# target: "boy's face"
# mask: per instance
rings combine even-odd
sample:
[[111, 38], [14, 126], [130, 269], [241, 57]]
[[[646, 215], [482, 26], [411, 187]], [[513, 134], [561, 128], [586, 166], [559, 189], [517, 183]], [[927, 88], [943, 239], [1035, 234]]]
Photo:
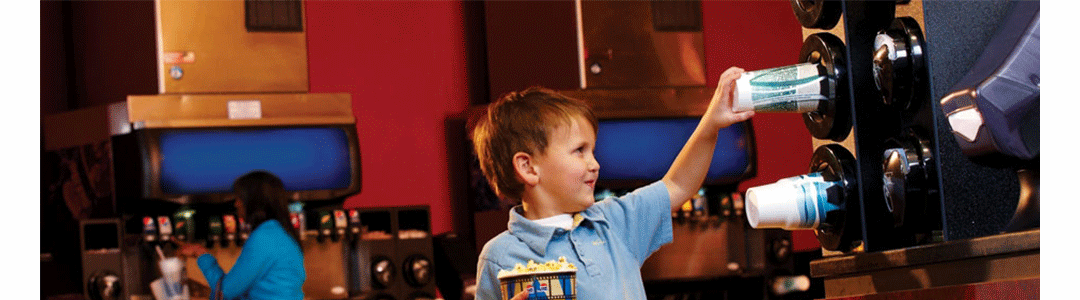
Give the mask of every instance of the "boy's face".
[[538, 187], [544, 195], [550, 195], [549, 203], [562, 213], [569, 213], [580, 212], [594, 203], [594, 189], [598, 175], [599, 165], [593, 155], [596, 138], [592, 125], [583, 117], [574, 117], [570, 123], [555, 127], [549, 135], [548, 145], [541, 155], [536, 156], [539, 178]]

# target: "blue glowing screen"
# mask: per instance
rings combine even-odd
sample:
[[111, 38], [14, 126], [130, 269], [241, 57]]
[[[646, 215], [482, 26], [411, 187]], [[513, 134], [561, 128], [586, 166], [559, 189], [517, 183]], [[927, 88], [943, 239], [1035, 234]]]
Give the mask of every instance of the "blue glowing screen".
[[[696, 118], [676, 119], [624, 120], [600, 121], [596, 145], [594, 154], [600, 166], [599, 173], [599, 180], [657, 180], [663, 177], [699, 122]], [[719, 131], [717, 143], [707, 176], [706, 181], [733, 181], [742, 178], [750, 164], [750, 152], [746, 124], [738, 123]]]
[[352, 162], [349, 138], [344, 130], [339, 128], [274, 128], [270, 129], [197, 129], [166, 131], [159, 135], [161, 189], [168, 194], [200, 194], [230, 192], [233, 180], [247, 173], [255, 170], [266, 170], [281, 178], [286, 190], [298, 191], [343, 189], [349, 187], [352, 179]]

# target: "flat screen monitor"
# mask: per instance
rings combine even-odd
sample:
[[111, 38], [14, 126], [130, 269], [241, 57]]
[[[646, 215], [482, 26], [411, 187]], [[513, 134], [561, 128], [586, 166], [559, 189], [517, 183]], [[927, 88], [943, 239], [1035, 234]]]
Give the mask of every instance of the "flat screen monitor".
[[360, 160], [355, 127], [351, 125], [317, 127], [239, 127], [217, 128], [151, 129], [139, 131], [142, 148], [144, 198], [174, 198], [186, 196], [220, 196], [232, 193], [231, 185], [239, 177], [249, 172], [263, 170], [274, 174], [282, 180], [286, 190], [292, 192], [298, 200], [326, 200], [353, 194], [360, 191]]
[[[639, 186], [663, 178], [672, 163], [699, 123], [700, 118], [673, 118], [663, 119], [603, 120], [599, 122], [595, 156], [600, 166], [598, 185], [611, 188], [623, 188]], [[717, 142], [704, 184], [709, 185], [733, 184], [755, 175], [754, 163], [755, 157], [752, 130], [748, 122], [741, 122], [719, 130]]]

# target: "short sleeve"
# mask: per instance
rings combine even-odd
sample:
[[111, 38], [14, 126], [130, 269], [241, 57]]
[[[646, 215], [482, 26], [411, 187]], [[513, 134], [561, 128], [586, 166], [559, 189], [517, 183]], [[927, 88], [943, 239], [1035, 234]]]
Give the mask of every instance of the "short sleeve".
[[670, 243], [673, 238], [671, 220], [671, 211], [668, 190], [661, 180], [633, 191], [623, 197], [611, 198], [599, 202], [594, 205], [598, 210], [602, 212], [613, 233], [621, 236], [637, 260], [641, 264], [655, 251], [665, 244]]
[[476, 300], [497, 300], [501, 299], [501, 290], [499, 281], [497, 276], [500, 269], [500, 267], [485, 257], [481, 257], [478, 261], [477, 274], [477, 283]]

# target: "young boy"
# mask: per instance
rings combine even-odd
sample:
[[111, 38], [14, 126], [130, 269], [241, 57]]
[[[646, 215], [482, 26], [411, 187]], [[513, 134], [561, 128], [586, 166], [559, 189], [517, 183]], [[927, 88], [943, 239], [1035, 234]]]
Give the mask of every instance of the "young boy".
[[[597, 130], [597, 119], [584, 103], [544, 89], [536, 88], [508, 94], [488, 107], [487, 114], [476, 125], [472, 136], [483, 173], [497, 194], [507, 199], [520, 200], [521, 204], [511, 209], [508, 229], [485, 244], [478, 260], [477, 300], [502, 299], [497, 273], [532, 260], [539, 263], [565, 258], [576, 267], [576, 299], [646, 299], [639, 268], [656, 249], [672, 240], [671, 213], [698, 192], [710, 165], [719, 129], [751, 118], [752, 112], [735, 113], [731, 110], [733, 83], [744, 71], [732, 66], [721, 75], [720, 84], [699, 124], [663, 178], [622, 197], [594, 202], [594, 189], [600, 167], [593, 156]], [[525, 299], [523, 292], [512, 299]]]

